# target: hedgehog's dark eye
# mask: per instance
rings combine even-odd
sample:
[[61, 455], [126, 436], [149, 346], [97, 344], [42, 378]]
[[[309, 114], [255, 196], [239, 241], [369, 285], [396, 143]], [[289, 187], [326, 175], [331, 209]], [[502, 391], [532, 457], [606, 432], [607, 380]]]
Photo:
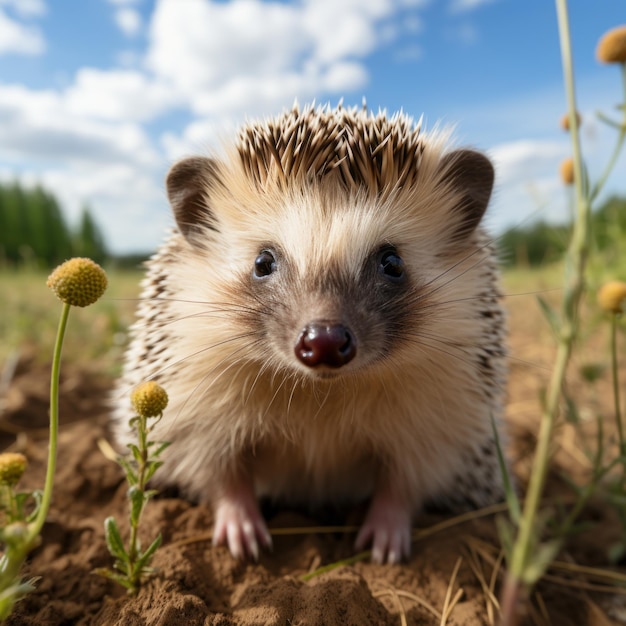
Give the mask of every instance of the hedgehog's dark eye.
[[254, 276], [258, 278], [262, 278], [271, 274], [276, 270], [276, 260], [274, 254], [268, 250], [263, 250], [256, 258], [254, 264]]
[[384, 276], [389, 280], [393, 282], [397, 282], [403, 279], [404, 275], [404, 262], [393, 247], [384, 247], [379, 253], [379, 269]]

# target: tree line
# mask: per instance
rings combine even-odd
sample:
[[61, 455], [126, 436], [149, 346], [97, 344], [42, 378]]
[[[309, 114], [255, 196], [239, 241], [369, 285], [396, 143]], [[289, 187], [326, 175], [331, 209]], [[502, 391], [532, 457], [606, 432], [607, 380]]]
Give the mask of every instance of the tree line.
[[[112, 259], [107, 249], [103, 235], [88, 207], [84, 206], [78, 225], [74, 228], [70, 228], [64, 218], [59, 203], [54, 195], [41, 187], [27, 188], [14, 181], [8, 184], [0, 184], [0, 266], [18, 266], [26, 263], [47, 268], [52, 267], [73, 256], [86, 256], [99, 263], [114, 260], [119, 267], [136, 267], [148, 256], [144, 254], [129, 255]], [[495, 239], [503, 264], [507, 266], [518, 265], [537, 266], [557, 260], [563, 255], [569, 240], [570, 225], [556, 225], [539, 221], [522, 228], [517, 227], [511, 228]], [[613, 196], [609, 198], [592, 216], [592, 235], [596, 249], [603, 250], [622, 244], [626, 238], [626, 198]]]
[[[562, 257], [570, 239], [570, 225], [556, 225], [540, 220], [523, 228], [515, 227], [509, 229], [496, 239], [502, 261], [505, 266], [525, 265], [530, 266], [537, 266], [552, 262]], [[591, 215], [591, 226], [592, 244], [597, 251], [608, 250], [621, 246], [626, 238], [626, 198], [614, 196], [609, 198]]]
[[6, 184], [0, 184], [0, 265], [16, 266], [27, 264], [49, 268], [58, 264], [73, 256], [83, 256], [91, 258], [99, 263], [105, 262], [109, 257], [102, 233], [86, 205], [83, 209], [79, 222], [75, 228], [70, 228], [64, 218], [59, 203], [53, 194], [38, 186], [31, 188], [24, 187], [17, 182]]

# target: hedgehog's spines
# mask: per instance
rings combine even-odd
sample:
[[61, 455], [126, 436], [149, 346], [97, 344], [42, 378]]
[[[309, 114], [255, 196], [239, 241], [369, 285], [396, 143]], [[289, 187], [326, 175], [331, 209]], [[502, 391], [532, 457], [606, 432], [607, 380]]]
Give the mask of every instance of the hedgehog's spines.
[[332, 171], [336, 171], [342, 184], [349, 189], [364, 188], [376, 195], [386, 195], [391, 191], [415, 181], [423, 151], [422, 118], [415, 124], [411, 118], [400, 112], [388, 118], [383, 110], [376, 114], [368, 112], [366, 106], [360, 109], [340, 106], [333, 110], [327, 105], [301, 109], [295, 104], [291, 110], [278, 117], [258, 124], [245, 126], [240, 133], [237, 147], [244, 170], [256, 186], [266, 188], [269, 184], [283, 190], [289, 185], [322, 178]]

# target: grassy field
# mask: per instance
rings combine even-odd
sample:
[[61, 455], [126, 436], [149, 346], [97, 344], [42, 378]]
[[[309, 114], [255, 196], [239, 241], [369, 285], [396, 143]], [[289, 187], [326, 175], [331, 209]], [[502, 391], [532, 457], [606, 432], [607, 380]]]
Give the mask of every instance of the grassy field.
[[[139, 292], [140, 271], [108, 271], [109, 285], [105, 294], [97, 303], [85, 309], [72, 308], [70, 319], [70, 326], [64, 344], [64, 359], [68, 362], [87, 365], [97, 368], [100, 372], [113, 375], [118, 371], [128, 326], [132, 323]], [[4, 295], [0, 323], [0, 364], [18, 351], [36, 355], [38, 361], [47, 363], [51, 358], [61, 308], [61, 304], [46, 285], [47, 273], [30, 269], [0, 271], [0, 285]]]
[[[69, 328], [64, 345], [64, 359], [68, 362], [97, 367], [101, 372], [114, 375], [118, 370], [128, 327], [132, 323], [139, 293], [139, 285], [142, 275], [141, 271], [116, 270], [108, 272], [109, 285], [103, 298], [94, 305], [85, 309], [72, 309]], [[0, 364], [17, 351], [35, 353], [39, 362], [47, 362], [51, 357], [61, 305], [46, 285], [47, 273], [30, 269], [0, 270], [0, 285], [5, 296], [0, 319]], [[511, 314], [513, 338], [519, 333], [521, 343], [529, 343], [523, 336], [529, 329], [526, 320], [532, 320], [532, 326], [547, 325], [541, 317], [536, 296], [540, 295], [556, 305], [560, 297], [563, 267], [560, 262], [539, 269], [514, 267], [506, 270], [503, 276], [503, 287], [507, 295], [505, 302]], [[594, 291], [604, 280], [624, 276], [626, 272], [620, 270], [620, 264], [608, 259], [597, 258], [591, 268], [586, 320], [593, 326], [583, 330], [583, 335], [596, 328], [599, 320], [594, 301]], [[518, 319], [521, 327], [515, 328]]]

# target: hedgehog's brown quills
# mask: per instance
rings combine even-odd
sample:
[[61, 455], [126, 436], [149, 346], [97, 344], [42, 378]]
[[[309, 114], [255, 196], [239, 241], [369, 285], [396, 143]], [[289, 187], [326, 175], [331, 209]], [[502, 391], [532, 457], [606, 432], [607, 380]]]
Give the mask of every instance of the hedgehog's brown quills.
[[270, 180], [275, 180], [283, 187], [322, 178], [333, 173], [339, 175], [346, 189], [366, 189], [374, 195], [384, 195], [392, 189], [415, 183], [424, 146], [419, 124], [415, 127], [406, 116], [398, 114], [389, 119], [383, 112], [373, 117], [352, 109], [308, 108], [301, 112], [297, 107], [279, 120], [271, 120], [261, 125], [244, 127], [240, 132], [238, 150], [246, 172], [261, 189]]

